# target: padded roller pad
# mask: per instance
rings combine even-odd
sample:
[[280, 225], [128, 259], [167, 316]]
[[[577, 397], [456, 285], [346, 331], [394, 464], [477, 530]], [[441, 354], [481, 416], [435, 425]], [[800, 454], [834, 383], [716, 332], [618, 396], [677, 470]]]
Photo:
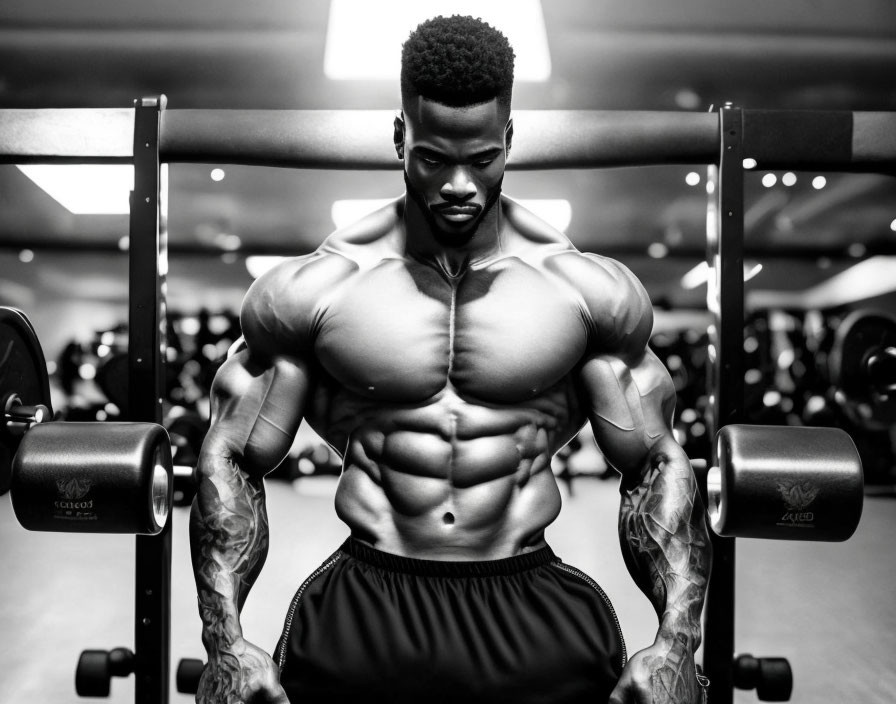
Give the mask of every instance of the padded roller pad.
[[719, 466], [711, 468], [707, 477], [710, 522], [714, 531], [721, 536], [792, 540], [841, 541], [848, 539], [858, 527], [863, 507], [864, 486], [862, 465], [854, 443], [847, 433], [837, 428], [731, 425], [722, 428], [717, 437]]
[[168, 435], [162, 426], [150, 423], [74, 423], [54, 422], [34, 426], [23, 438], [14, 462], [11, 493], [13, 507], [20, 524], [28, 530], [43, 531], [101, 533], [156, 534], [163, 528], [169, 515], [173, 492], [171, 450]]

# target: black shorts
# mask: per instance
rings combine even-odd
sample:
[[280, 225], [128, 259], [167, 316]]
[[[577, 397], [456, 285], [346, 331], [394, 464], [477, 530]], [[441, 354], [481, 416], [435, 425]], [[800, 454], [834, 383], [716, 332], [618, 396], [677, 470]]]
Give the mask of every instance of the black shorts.
[[627, 661], [622, 633], [610, 601], [597, 584], [585, 574], [561, 562], [548, 547], [519, 556], [491, 561], [460, 562], [411, 559], [379, 551], [351, 538], [302, 584], [290, 605], [283, 633], [273, 656], [281, 670], [281, 682], [291, 701], [300, 704], [323, 702], [502, 702], [527, 703], [606, 702]]

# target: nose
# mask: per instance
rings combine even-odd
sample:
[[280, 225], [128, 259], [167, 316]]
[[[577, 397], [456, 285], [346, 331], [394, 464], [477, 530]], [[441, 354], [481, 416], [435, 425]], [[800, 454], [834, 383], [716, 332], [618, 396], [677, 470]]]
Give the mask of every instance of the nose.
[[440, 193], [444, 199], [461, 200], [465, 201], [475, 196], [477, 191], [476, 186], [470, 177], [466, 169], [458, 167], [452, 170], [447, 181], [440, 187]]

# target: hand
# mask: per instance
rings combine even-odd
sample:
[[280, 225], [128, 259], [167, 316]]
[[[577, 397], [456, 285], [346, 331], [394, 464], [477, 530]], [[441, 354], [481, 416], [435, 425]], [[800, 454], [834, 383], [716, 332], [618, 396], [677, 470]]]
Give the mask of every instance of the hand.
[[609, 698], [608, 704], [702, 704], [704, 700], [704, 690], [697, 678], [696, 669], [692, 652], [685, 641], [675, 640], [671, 642], [659, 641], [632, 656], [628, 662], [616, 687]]
[[219, 651], [210, 657], [201, 677], [196, 698], [197, 704], [289, 704], [289, 700], [279, 682], [279, 671], [272, 659], [266, 652], [241, 638], [224, 651]]

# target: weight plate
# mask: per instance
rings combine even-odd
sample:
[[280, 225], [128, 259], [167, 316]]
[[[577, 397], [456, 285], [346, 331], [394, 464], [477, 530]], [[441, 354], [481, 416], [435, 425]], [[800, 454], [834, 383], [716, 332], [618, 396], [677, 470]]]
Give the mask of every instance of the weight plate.
[[839, 325], [829, 359], [829, 371], [836, 398], [848, 416], [855, 422], [869, 429], [888, 429], [896, 420], [896, 394], [889, 393], [887, 389], [872, 378], [868, 364], [870, 358], [896, 345], [896, 319], [883, 312], [859, 310], [852, 313]]
[[[25, 315], [17, 309], [0, 306], [0, 412], [5, 414], [9, 403], [17, 396], [22, 405], [43, 405], [52, 411], [49, 382], [45, 358], [33, 326]], [[21, 435], [11, 432], [4, 418], [0, 422], [0, 494], [6, 493], [10, 487], [12, 461], [19, 447]]]

